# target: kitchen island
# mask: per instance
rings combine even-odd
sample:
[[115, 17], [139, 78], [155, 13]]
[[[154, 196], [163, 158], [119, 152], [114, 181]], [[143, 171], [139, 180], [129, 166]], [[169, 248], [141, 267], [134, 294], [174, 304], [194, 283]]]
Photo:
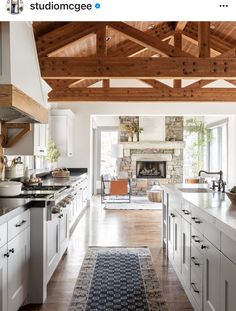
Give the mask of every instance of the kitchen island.
[[204, 185], [175, 184], [163, 186], [163, 246], [166, 248], [169, 260], [171, 261], [178, 276], [195, 310], [200, 311], [213, 311], [235, 311], [236, 300], [234, 292], [236, 288], [236, 207], [232, 206], [225, 193], [211, 191]]

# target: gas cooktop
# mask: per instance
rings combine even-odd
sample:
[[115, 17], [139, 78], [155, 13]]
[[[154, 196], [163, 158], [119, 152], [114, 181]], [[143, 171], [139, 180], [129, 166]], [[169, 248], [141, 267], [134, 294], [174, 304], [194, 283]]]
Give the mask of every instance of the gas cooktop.
[[25, 191], [39, 191], [37, 190], [44, 191], [49, 191], [53, 192], [62, 190], [66, 187], [62, 186], [52, 186], [36, 185], [32, 185], [28, 186], [23, 186], [22, 190]]

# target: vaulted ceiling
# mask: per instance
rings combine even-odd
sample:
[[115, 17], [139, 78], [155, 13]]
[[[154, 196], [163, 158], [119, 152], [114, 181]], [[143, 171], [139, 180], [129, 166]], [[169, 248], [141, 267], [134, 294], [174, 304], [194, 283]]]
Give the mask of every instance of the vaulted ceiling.
[[[33, 22], [36, 43], [40, 64], [42, 77], [53, 88], [49, 95], [49, 101], [153, 101], [236, 101], [236, 22], [107, 22]], [[134, 79], [139, 80], [139, 87], [115, 86], [110, 82], [115, 80]], [[225, 80], [225, 87], [214, 87], [209, 84], [217, 80]]]

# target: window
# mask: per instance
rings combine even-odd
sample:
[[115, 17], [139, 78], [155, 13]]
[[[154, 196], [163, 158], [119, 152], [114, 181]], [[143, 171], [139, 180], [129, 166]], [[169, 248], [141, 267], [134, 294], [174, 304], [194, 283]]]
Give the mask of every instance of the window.
[[222, 170], [224, 175], [224, 179], [227, 180], [228, 160], [228, 153], [227, 132], [228, 124], [227, 126], [227, 121], [222, 122], [224, 123], [215, 124], [214, 126], [210, 126], [209, 129], [211, 133], [211, 140], [209, 144], [208, 145], [208, 170], [214, 172], [212, 171], [217, 171]]
[[116, 159], [112, 157], [111, 156], [111, 145], [113, 144], [117, 144], [118, 142], [118, 131], [116, 130], [101, 130], [101, 134], [100, 139], [101, 139], [100, 162], [100, 175], [108, 174], [110, 175], [114, 175], [114, 172], [116, 168]]

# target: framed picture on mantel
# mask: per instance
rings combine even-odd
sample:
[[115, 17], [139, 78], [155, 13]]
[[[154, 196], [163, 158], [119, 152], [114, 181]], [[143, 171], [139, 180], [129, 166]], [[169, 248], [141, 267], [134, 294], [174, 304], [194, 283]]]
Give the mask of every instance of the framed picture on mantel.
[[143, 128], [143, 130], [139, 135], [139, 141], [165, 141], [165, 117], [163, 116], [140, 116], [139, 119], [139, 127]]

